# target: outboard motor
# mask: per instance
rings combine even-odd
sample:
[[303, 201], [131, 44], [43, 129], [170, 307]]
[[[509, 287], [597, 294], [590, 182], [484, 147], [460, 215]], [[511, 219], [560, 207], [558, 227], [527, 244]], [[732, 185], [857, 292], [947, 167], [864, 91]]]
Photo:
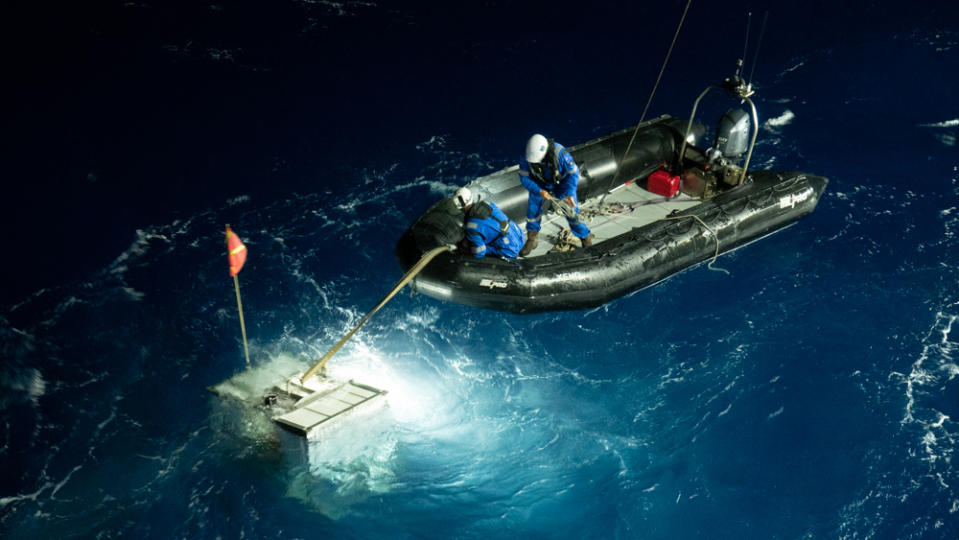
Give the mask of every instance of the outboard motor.
[[[758, 133], [758, 120], [755, 105], [750, 98], [756, 91], [740, 77], [738, 68], [736, 74], [723, 80], [721, 84], [708, 86], [695, 100], [678, 157], [679, 167], [684, 167], [685, 152], [697, 109], [701, 100], [713, 88], [721, 88], [730, 97], [750, 106], [751, 115], [739, 109], [730, 109], [720, 119], [717, 128], [717, 137], [714, 145], [705, 152], [708, 161], [703, 169], [711, 169], [719, 174], [723, 183], [729, 186], [737, 186], [747, 182], [747, 170]], [[743, 152], [747, 153], [741, 167], [730, 163], [729, 159], [737, 159]], [[701, 189], [696, 196], [708, 198], [709, 189]], [[738, 66], [742, 65], [740, 59]], [[708, 183], [702, 184], [708, 187]]]
[[717, 161], [724, 165], [728, 162], [725, 160], [738, 158], [749, 148], [750, 122], [749, 114], [740, 109], [729, 109], [720, 119], [717, 125], [717, 134], [714, 146], [705, 152], [711, 164]]

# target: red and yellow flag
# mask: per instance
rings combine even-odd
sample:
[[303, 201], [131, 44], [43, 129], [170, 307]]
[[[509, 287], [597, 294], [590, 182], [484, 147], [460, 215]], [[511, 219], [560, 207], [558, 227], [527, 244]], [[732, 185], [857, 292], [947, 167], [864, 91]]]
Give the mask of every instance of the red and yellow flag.
[[237, 235], [233, 232], [229, 226], [226, 226], [226, 238], [228, 251], [230, 270], [230, 276], [236, 276], [240, 271], [245, 262], [247, 255], [246, 247], [241, 241]]

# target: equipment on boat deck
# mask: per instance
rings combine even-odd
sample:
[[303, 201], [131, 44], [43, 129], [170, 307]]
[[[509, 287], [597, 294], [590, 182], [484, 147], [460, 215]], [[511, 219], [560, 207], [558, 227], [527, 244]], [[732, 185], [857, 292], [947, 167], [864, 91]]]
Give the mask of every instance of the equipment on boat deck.
[[714, 144], [706, 153], [710, 163], [718, 162], [723, 166], [727, 164], [726, 158], [738, 158], [749, 148], [749, 135], [750, 123], [748, 114], [740, 109], [729, 109], [720, 119], [717, 126], [717, 135]]
[[[708, 261], [710, 269], [720, 253], [731, 251], [789, 226], [814, 210], [829, 181], [824, 177], [796, 171], [748, 170], [758, 133], [758, 115], [751, 99], [756, 91], [740, 77], [738, 68], [735, 75], [705, 89], [695, 100], [688, 121], [664, 115], [631, 128], [567, 148], [582, 173], [577, 192], [580, 208], [579, 219], [596, 235], [580, 249], [565, 240], [562, 206], [553, 205], [554, 214], [543, 218], [540, 232], [530, 235], [519, 259], [508, 262], [494, 259], [470, 260], [450, 253], [442, 255], [411, 283], [414, 290], [438, 299], [497, 310], [521, 313], [591, 308], [659, 282], [680, 271]], [[407, 269], [424, 253], [438, 245], [459, 241], [461, 216], [449, 197], [430, 207], [400, 238], [395, 249], [400, 266]], [[528, 192], [519, 182], [519, 167], [515, 165], [474, 180], [467, 185], [474, 201], [494, 201], [517, 225], [524, 222]], [[712, 88], [722, 89], [728, 97], [748, 106], [748, 112], [729, 108], [717, 123], [715, 142], [705, 149], [698, 144], [704, 129], [694, 121], [701, 101]]]

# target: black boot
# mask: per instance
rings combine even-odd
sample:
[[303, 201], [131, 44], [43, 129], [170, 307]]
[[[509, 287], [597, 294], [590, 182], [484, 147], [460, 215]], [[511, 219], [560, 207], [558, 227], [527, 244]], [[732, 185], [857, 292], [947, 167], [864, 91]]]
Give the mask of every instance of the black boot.
[[538, 237], [539, 231], [527, 231], [527, 239], [523, 247], [519, 253], [519, 256], [525, 257], [537, 247], [538, 243]]

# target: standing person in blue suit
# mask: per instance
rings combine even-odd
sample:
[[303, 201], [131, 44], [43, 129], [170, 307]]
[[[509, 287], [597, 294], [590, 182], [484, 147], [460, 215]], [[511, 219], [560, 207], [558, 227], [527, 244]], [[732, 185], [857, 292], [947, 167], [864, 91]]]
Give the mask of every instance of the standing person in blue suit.
[[474, 257], [495, 256], [510, 260], [515, 258], [523, 245], [523, 232], [516, 223], [511, 220], [492, 202], [474, 202], [472, 193], [468, 188], [462, 187], [454, 194], [453, 201], [456, 207], [465, 213], [464, 229], [465, 233], [465, 246]]
[[529, 192], [527, 212], [527, 240], [519, 255], [526, 256], [538, 245], [538, 238], [545, 203], [555, 198], [563, 201], [575, 212], [566, 216], [573, 235], [580, 239], [583, 247], [591, 247], [594, 237], [587, 226], [579, 220], [579, 212], [577, 196], [577, 188], [580, 177], [580, 171], [568, 150], [562, 145], [539, 134], [535, 134], [528, 140], [524, 158], [520, 159], [519, 172], [521, 183]]

